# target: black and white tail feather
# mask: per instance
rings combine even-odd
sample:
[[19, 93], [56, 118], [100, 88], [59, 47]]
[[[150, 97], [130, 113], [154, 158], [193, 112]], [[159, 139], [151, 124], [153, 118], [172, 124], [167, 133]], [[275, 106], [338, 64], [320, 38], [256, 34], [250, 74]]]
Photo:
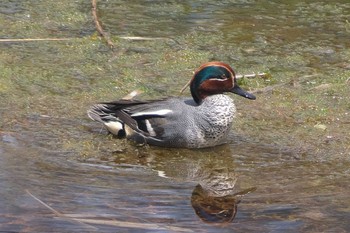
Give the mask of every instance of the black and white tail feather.
[[[103, 123], [109, 132], [119, 137], [125, 136], [129, 138], [132, 138], [136, 141], [142, 143], [147, 142], [151, 142], [155, 144], [161, 143], [164, 131], [163, 125], [166, 123], [165, 117], [173, 111], [167, 109], [158, 109], [156, 103], [163, 100], [151, 100], [147, 101], [131, 100], [126, 100], [122, 99], [117, 101], [97, 104], [93, 105], [87, 112], [88, 116], [93, 120]], [[149, 108], [150, 104], [154, 107], [151, 109]]]

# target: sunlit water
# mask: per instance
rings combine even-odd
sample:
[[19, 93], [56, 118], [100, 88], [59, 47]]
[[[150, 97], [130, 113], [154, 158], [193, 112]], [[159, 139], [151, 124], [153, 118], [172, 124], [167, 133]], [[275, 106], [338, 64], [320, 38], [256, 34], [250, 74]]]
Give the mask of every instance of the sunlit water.
[[[202, 150], [168, 149], [131, 145], [124, 151], [103, 149], [103, 142], [111, 140], [104, 131], [86, 118], [84, 108], [72, 119], [67, 116], [47, 116], [46, 111], [52, 107], [51, 98], [38, 100], [42, 105], [42, 112], [31, 112], [30, 108], [18, 110], [16, 105], [10, 105], [16, 97], [15, 93], [10, 99], [7, 94], [0, 105], [1, 126], [0, 142], [0, 231], [25, 232], [232, 232], [348, 232], [350, 215], [349, 160], [319, 159], [310, 151], [279, 143], [266, 142], [242, 135], [232, 134], [227, 145]], [[249, 51], [259, 48], [258, 54], [272, 54], [278, 59], [283, 59], [287, 53], [299, 53], [301, 57], [311, 56], [310, 63], [304, 66], [291, 62], [290, 66], [279, 68], [287, 71], [300, 69], [301, 73], [327, 68], [327, 73], [334, 69], [333, 64], [345, 61], [344, 55], [336, 56], [336, 51], [344, 50], [350, 46], [349, 34], [343, 29], [350, 14], [348, 1], [311, 1], [307, 4], [296, 1], [270, 1], [263, 3], [256, 1], [222, 1], [218, 3], [203, 1], [105, 1], [99, 5], [101, 20], [111, 33], [126, 36], [162, 37], [175, 39], [179, 36], [197, 31], [220, 34], [223, 38], [220, 46], [238, 42], [245, 49], [249, 66], [261, 65]], [[100, 155], [92, 158], [82, 159], [76, 150], [61, 146], [72, 139], [88, 138], [94, 133], [101, 146]], [[21, 1], [4, 1], [0, 6], [0, 12], [3, 16], [15, 20], [32, 14]], [[23, 51], [23, 57], [35, 57], [37, 53], [56, 54], [49, 47], [39, 48], [32, 44], [9, 44], [0, 46], [8, 53]], [[25, 98], [40, 89], [31, 89], [27, 87], [29, 81], [23, 80], [24, 84], [16, 90]], [[65, 35], [85, 35], [94, 31], [92, 22], [89, 28], [72, 31], [62, 29]], [[65, 69], [65, 57], [57, 53], [56, 61], [39, 60], [41, 66], [56, 63]], [[70, 93], [76, 89], [58, 89], [47, 87], [54, 94], [62, 92], [61, 100], [66, 101]], [[90, 4], [79, 3], [79, 9], [90, 15]], [[89, 90], [87, 83], [80, 83], [76, 90]], [[25, 65], [18, 61], [18, 66], [37, 66], [26, 59]], [[16, 32], [9, 31], [1, 37], [15, 37]], [[312, 44], [307, 51], [297, 45]], [[271, 129], [278, 131], [278, 127]]]

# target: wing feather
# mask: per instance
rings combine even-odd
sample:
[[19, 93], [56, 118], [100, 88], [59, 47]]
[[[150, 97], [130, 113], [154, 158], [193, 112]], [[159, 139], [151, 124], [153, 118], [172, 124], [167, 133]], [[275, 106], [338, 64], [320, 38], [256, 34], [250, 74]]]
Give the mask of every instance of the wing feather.
[[92, 106], [88, 111], [88, 116], [92, 119], [103, 123], [107, 123], [113, 121], [118, 121], [123, 123], [127, 125], [140, 136], [148, 139], [152, 138], [155, 140], [161, 140], [162, 136], [164, 133], [164, 125], [168, 122], [164, 118], [168, 115], [172, 113], [173, 111], [169, 109], [164, 109], [164, 103], [163, 103], [166, 99], [151, 100], [143, 101], [130, 99], [121, 99], [116, 101], [110, 102], [105, 102], [98, 104]]

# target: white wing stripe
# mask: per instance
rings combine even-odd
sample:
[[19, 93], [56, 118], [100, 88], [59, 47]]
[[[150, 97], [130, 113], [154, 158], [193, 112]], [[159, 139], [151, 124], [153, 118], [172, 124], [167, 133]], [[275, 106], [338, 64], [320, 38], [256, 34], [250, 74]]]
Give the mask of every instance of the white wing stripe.
[[156, 134], [154, 130], [149, 121], [150, 120], [145, 120], [146, 126], [148, 131], [151, 137], [152, 135], [153, 137], [157, 135]]
[[168, 109], [163, 109], [161, 110], [152, 111], [146, 112], [138, 112], [131, 115], [131, 117], [136, 117], [146, 115], [156, 115], [163, 116], [173, 112], [172, 110]]

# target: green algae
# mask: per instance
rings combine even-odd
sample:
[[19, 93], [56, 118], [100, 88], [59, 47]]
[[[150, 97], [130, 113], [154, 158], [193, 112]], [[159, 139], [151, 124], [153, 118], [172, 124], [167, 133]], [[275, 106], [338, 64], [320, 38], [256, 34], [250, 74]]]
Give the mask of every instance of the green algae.
[[[14, 89], [17, 97], [14, 105], [16, 110], [25, 114], [35, 113], [53, 116], [77, 117], [86, 120], [83, 116], [89, 105], [95, 102], [117, 99], [136, 89], [143, 91], [143, 98], [156, 98], [171, 95], [179, 95], [179, 91], [190, 78], [197, 67], [204, 62], [217, 59], [231, 64], [239, 74], [267, 72], [271, 75], [268, 79], [243, 79], [238, 82], [245, 89], [257, 92], [258, 99], [252, 103], [235, 97], [239, 109], [240, 115], [234, 127], [235, 131], [263, 140], [289, 145], [289, 137], [299, 138], [298, 145], [318, 147], [325, 140], [314, 126], [321, 124], [327, 126], [323, 133], [324, 137], [336, 137], [340, 144], [344, 145], [349, 136], [347, 130], [349, 106], [348, 102], [349, 85], [347, 81], [349, 79], [348, 62], [349, 50], [334, 48], [317, 41], [311, 45], [298, 40], [285, 44], [278, 42], [279, 46], [272, 51], [274, 38], [267, 38], [284, 28], [274, 29], [264, 36], [241, 37], [242, 31], [252, 26], [248, 23], [242, 25], [233, 33], [230, 25], [212, 33], [202, 30], [186, 33], [177, 37], [140, 41], [126, 40], [112, 34], [114, 29], [108, 20], [105, 24], [116, 46], [115, 50], [110, 50], [103, 41], [95, 34], [83, 37], [75, 32], [93, 30], [93, 25], [86, 11], [81, 9], [75, 2], [50, 5], [39, 4], [35, 6], [24, 5], [25, 10], [16, 22], [7, 17], [0, 17], [1, 22], [6, 24], [7, 37], [13, 37], [12, 32], [22, 32], [16, 38], [47, 37], [53, 36], [52, 31], [60, 31], [55, 36], [67, 36], [76, 38], [68, 41], [56, 42], [35, 42], [2, 44], [0, 82], [1, 95], [7, 98], [14, 98]], [[342, 5], [324, 5], [315, 11], [314, 18], [331, 17], [324, 13], [332, 9], [337, 16], [343, 12]], [[349, 149], [335, 144], [321, 152], [326, 156], [328, 150], [338, 151], [338, 154], [349, 154]], [[295, 11], [310, 11], [310, 6], [298, 6]], [[264, 130], [263, 138], [254, 134], [258, 130]], [[76, 149], [81, 151], [81, 141], [76, 140]], [[44, 12], [41, 7], [52, 8], [56, 10]], [[298, 18], [304, 23], [308, 23], [307, 18]], [[106, 19], [111, 14], [105, 14], [101, 19]], [[291, 27], [286, 33], [294, 34]], [[102, 4], [100, 10], [108, 10]], [[296, 135], [284, 134], [291, 131]], [[181, 8], [176, 4], [178, 14]], [[338, 127], [342, 123], [346, 127]], [[284, 58], [283, 53], [289, 53]], [[87, 141], [92, 140], [89, 135]], [[81, 28], [88, 25], [87, 29]]]
[[[28, 1], [23, 1], [13, 14], [0, 14], [0, 23], [3, 27], [0, 38], [70, 38], [65, 41], [0, 42], [0, 135], [11, 135], [30, 148], [40, 147], [50, 151], [59, 152], [59, 159], [116, 166], [121, 164], [149, 167], [155, 170], [166, 171], [171, 178], [185, 177], [193, 164], [228, 164], [238, 170], [244, 179], [241, 185], [246, 189], [259, 183], [258, 193], [263, 195], [263, 201], [271, 204], [282, 201], [302, 208], [286, 217], [294, 221], [316, 217], [323, 222], [330, 214], [347, 216], [348, 211], [342, 203], [349, 203], [343, 197], [348, 193], [344, 184], [347, 180], [350, 149], [350, 102], [349, 98], [350, 88], [350, 48], [348, 24], [349, 6], [347, 1], [319, 1], [308, 4], [298, 1], [279, 2], [229, 1], [213, 4], [204, 1], [194, 4], [171, 2], [163, 3], [148, 1], [143, 7], [136, 2], [114, 1], [100, 1], [98, 12], [102, 23], [116, 46], [112, 51], [97, 34], [90, 13], [90, 5], [82, 1], [38, 1], [35, 5]], [[265, 72], [269, 74], [268, 78], [240, 79], [239, 83], [244, 89], [254, 92], [258, 100], [251, 101], [232, 95], [237, 105], [238, 112], [229, 144], [204, 150], [166, 149], [136, 145], [130, 141], [117, 139], [108, 134], [101, 126], [86, 117], [86, 110], [96, 102], [118, 99], [136, 89], [144, 91], [141, 97], [147, 99], [181, 95], [179, 91], [193, 75], [193, 71], [203, 63], [212, 60], [219, 60], [231, 64], [238, 74]], [[344, 193], [332, 199], [326, 210], [308, 208], [320, 205], [319, 199], [308, 198], [320, 193], [331, 196]], [[255, 220], [285, 218], [277, 215], [257, 214]], [[140, 40], [124, 39], [120, 36], [142, 36], [154, 38], [154, 40]], [[261, 208], [260, 197], [253, 197], [259, 201], [247, 203], [257, 209]], [[189, 96], [189, 89], [182, 94]]]
[[[102, 127], [88, 119], [85, 112], [91, 104], [120, 98], [136, 89], [143, 90], [142, 98], [158, 98], [171, 95], [178, 95], [181, 88], [192, 76], [195, 69], [204, 62], [212, 60], [220, 60], [231, 64], [239, 74], [267, 72], [271, 75], [268, 79], [247, 79], [239, 80], [239, 84], [245, 89], [256, 92], [257, 101], [250, 101], [234, 96], [238, 109], [238, 115], [232, 130], [238, 135], [260, 143], [274, 144], [278, 147], [290, 149], [309, 157], [320, 159], [347, 159], [350, 152], [348, 142], [350, 138], [349, 131], [349, 64], [348, 59], [350, 52], [342, 36], [346, 31], [342, 25], [335, 24], [341, 30], [338, 45], [332, 47], [328, 42], [337, 39], [317, 40], [310, 44], [308, 38], [303, 41], [294, 36], [294, 32], [306, 32], [305, 25], [301, 28], [263, 27], [258, 21], [254, 21], [261, 29], [243, 20], [236, 23], [239, 27], [234, 30], [231, 25], [224, 25], [209, 32], [204, 29], [193, 31], [189, 30], [182, 34], [155, 40], [136, 41], [121, 39], [108, 22], [104, 24], [117, 48], [110, 50], [103, 40], [94, 33], [83, 36], [80, 31], [94, 31], [94, 26], [86, 10], [80, 10], [78, 4], [70, 2], [66, 4], [49, 5], [59, 13], [68, 5], [70, 10], [61, 15], [54, 12], [43, 13], [40, 7], [33, 11], [30, 19], [22, 18], [16, 23], [6, 17], [0, 17], [6, 26], [7, 36], [23, 38], [56, 36], [75, 37], [69, 41], [8, 43], [1, 44], [0, 81], [0, 93], [3, 99], [1, 105], [4, 122], [1, 126], [3, 131], [18, 131], [18, 121], [24, 126], [30, 117], [39, 115], [39, 120], [30, 124], [29, 129], [43, 131], [47, 134], [59, 139], [55, 145], [56, 149], [75, 152], [78, 160], [89, 161], [115, 154], [110, 158], [116, 160], [122, 156], [148, 155], [132, 143], [107, 136]], [[311, 7], [302, 5], [294, 11], [310, 12]], [[302, 25], [308, 23], [308, 18], [298, 18]], [[330, 17], [323, 13], [315, 15], [315, 18]], [[329, 5], [316, 11], [328, 11]], [[51, 29], [58, 30], [59, 34], [53, 34]], [[102, 20], [112, 16], [106, 13]], [[187, 89], [183, 95], [190, 95]], [[66, 30], [62, 30], [62, 25], [66, 25]], [[317, 28], [323, 25], [313, 25]]]

